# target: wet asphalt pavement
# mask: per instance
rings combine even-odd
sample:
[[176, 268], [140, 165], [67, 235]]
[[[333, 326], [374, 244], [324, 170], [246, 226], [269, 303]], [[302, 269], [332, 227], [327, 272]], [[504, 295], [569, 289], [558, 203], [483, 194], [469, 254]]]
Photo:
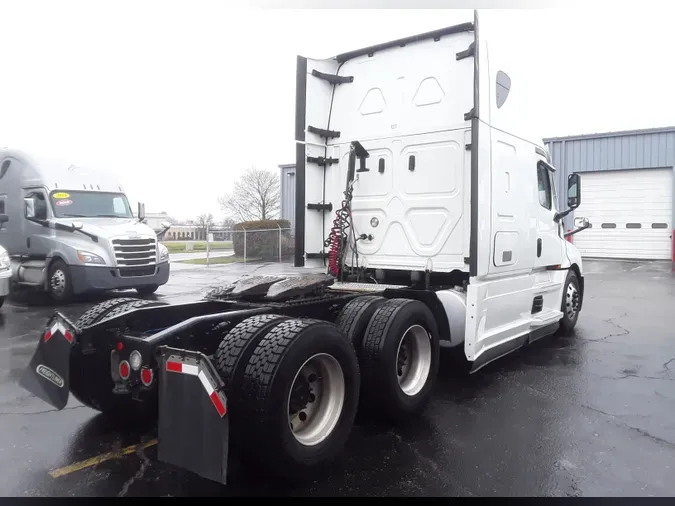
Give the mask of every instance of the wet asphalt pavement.
[[[41, 330], [54, 308], [42, 299], [19, 297], [7, 301], [0, 311], [0, 481], [0, 496], [201, 496], [210, 495], [467, 496], [675, 496], [675, 335], [675, 280], [670, 263], [585, 262], [587, 292], [581, 316], [574, 335], [547, 338], [490, 365], [468, 378], [459, 378], [442, 370], [431, 405], [418, 423], [395, 428], [355, 426], [343, 457], [334, 464], [331, 475], [302, 487], [265, 481], [233, 469], [227, 488], [156, 461], [155, 427], [117, 428], [72, 398], [60, 413], [18, 387], [17, 378], [32, 356]], [[170, 303], [198, 298], [209, 288], [252, 269], [237, 264], [207, 268], [175, 264], [171, 280], [156, 295]], [[76, 318], [100, 297], [61, 308], [68, 317]], [[285, 266], [273, 265], [258, 268], [260, 272], [281, 273]]]

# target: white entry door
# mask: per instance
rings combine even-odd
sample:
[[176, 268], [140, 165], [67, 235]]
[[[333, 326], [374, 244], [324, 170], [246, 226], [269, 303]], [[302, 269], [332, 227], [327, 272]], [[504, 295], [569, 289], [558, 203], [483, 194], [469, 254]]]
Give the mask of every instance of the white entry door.
[[581, 173], [582, 204], [575, 211], [575, 218], [588, 217], [592, 227], [573, 235], [573, 242], [585, 257], [637, 259], [672, 259], [672, 169], [639, 169], [635, 170], [605, 171], [585, 173]]

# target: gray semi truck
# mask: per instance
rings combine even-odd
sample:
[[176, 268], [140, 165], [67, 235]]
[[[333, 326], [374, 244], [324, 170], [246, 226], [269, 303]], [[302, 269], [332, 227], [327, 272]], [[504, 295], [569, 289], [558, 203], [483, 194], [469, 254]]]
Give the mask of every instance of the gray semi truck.
[[[170, 270], [168, 249], [158, 242], [157, 233], [144, 222], [144, 204], [139, 204], [138, 217], [134, 216], [122, 186], [113, 175], [101, 171], [78, 167], [61, 161], [42, 159], [17, 150], [0, 149], [0, 213], [10, 218], [0, 230], [0, 243], [9, 253], [12, 285], [30, 287], [48, 292], [55, 301], [65, 303], [74, 295], [89, 292], [123, 289], [135, 289], [141, 294], [151, 294], [168, 281]], [[164, 222], [162, 233], [171, 226]]]

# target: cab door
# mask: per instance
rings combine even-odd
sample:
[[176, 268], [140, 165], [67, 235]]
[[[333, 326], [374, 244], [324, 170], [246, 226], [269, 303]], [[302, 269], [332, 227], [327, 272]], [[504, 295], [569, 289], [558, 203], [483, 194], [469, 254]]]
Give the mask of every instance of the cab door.
[[536, 165], [537, 191], [534, 216], [536, 220], [535, 249], [535, 258], [534, 265], [535, 269], [558, 265], [562, 264], [563, 252], [563, 245], [560, 235], [560, 226], [554, 219], [557, 212], [557, 201], [554, 182], [555, 169], [542, 160], [539, 160]]

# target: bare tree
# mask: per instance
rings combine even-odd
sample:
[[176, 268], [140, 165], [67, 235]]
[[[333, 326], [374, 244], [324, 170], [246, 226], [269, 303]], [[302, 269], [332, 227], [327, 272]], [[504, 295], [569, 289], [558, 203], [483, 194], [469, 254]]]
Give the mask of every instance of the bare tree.
[[280, 206], [280, 183], [278, 175], [269, 171], [259, 169], [252, 167], [245, 172], [239, 181], [235, 182], [233, 191], [218, 199], [218, 203], [227, 214], [239, 222], [272, 219], [277, 218]]
[[199, 231], [202, 232], [204, 237], [206, 237], [206, 232], [207, 228], [212, 228], [214, 225], [214, 216], [210, 213], [203, 213], [198, 216], [196, 222]]
[[237, 222], [233, 219], [229, 217], [227, 217], [222, 220], [221, 225], [223, 228], [228, 229], [233, 229]]

